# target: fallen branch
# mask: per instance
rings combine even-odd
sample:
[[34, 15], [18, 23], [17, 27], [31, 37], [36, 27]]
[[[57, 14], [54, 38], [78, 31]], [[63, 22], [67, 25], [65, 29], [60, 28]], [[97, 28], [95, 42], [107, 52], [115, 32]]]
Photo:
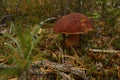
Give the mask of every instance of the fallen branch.
[[46, 60], [42, 61], [37, 61], [31, 65], [34, 66], [38, 66], [38, 65], [42, 67], [42, 66], [51, 68], [51, 70], [52, 68], [54, 72], [55, 70], [58, 71], [65, 72], [69, 72], [75, 75], [80, 76], [85, 76], [85, 71], [84, 70], [80, 70], [80, 68], [76, 67], [74, 67], [70, 65], [66, 64], [68, 65], [64, 64], [61, 64], [53, 62]]
[[[28, 73], [30, 73], [38, 75], [42, 75], [50, 73], [50, 69], [52, 73], [54, 71], [59, 71], [65, 73], [71, 73], [78, 76], [85, 77], [85, 70], [83, 69], [81, 70], [80, 68], [71, 66], [70, 64], [61, 64], [53, 62], [46, 60], [42, 60], [44, 61], [36, 61], [36, 62], [31, 64], [30, 67], [29, 69], [28, 67]], [[18, 68], [16, 66], [12, 66], [1, 64], [0, 65], [0, 69], [11, 69], [16, 68], [14, 69]], [[44, 68], [48, 68], [48, 70], [42, 69]], [[63, 73], [64, 77], [68, 77], [64, 74]]]
[[97, 52], [108, 53], [119, 53], [120, 51], [120, 50], [106, 50], [94, 49], [89, 49], [89, 51], [99, 53]]
[[13, 15], [4, 15], [4, 16], [0, 18], [0, 22], [4, 21], [5, 19], [10, 20], [12, 19]]

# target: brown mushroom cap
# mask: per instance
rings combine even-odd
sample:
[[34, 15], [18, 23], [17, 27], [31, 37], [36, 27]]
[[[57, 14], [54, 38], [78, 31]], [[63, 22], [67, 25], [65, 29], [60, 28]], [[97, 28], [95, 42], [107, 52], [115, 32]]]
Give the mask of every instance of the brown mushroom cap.
[[60, 18], [55, 24], [53, 28], [54, 33], [67, 34], [83, 34], [89, 31], [93, 30], [93, 26], [91, 22], [88, 18], [88, 17], [85, 16], [85, 15], [78, 13], [72, 13], [67, 15], [66, 15]]

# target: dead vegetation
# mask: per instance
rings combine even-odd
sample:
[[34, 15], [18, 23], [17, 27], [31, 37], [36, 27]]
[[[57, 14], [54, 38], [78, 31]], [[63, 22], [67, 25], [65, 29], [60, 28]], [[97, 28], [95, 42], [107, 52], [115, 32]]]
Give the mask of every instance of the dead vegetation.
[[[120, 4], [119, 0], [90, 0], [92, 1], [86, 0], [49, 0], [11, 0], [1, 0], [0, 3], [0, 60], [0, 79], [3, 80], [119, 80], [120, 78], [120, 22]], [[89, 17], [92, 22], [94, 26], [94, 30], [85, 34], [81, 34], [79, 37], [80, 41], [76, 41], [78, 45], [75, 45], [69, 48], [64, 45], [64, 40], [61, 34], [55, 34], [53, 30], [53, 26], [54, 26], [56, 21], [65, 14], [74, 13], [74, 12], [81, 13]]]

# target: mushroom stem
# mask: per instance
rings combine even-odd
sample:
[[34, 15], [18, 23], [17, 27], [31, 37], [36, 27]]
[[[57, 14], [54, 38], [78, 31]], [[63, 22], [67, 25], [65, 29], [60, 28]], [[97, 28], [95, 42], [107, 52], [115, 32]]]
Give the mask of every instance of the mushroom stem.
[[67, 48], [71, 48], [74, 53], [76, 57], [79, 57], [76, 51], [73, 46], [76, 46], [79, 42], [79, 34], [71, 34], [67, 36], [65, 40], [65, 44]]
[[79, 34], [71, 34], [67, 36], [65, 40], [65, 44], [68, 48], [72, 46], [77, 45], [79, 42]]

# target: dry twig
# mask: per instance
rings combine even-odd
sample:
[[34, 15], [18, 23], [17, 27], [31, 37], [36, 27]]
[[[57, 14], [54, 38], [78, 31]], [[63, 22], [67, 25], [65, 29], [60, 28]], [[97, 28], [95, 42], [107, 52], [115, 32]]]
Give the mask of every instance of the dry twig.
[[88, 50], [92, 52], [96, 52], [99, 53], [97, 52], [108, 53], [119, 53], [120, 51], [120, 50], [106, 50], [94, 49], [90, 49]]
[[71, 66], [72, 65], [61, 64], [53, 62], [46, 60], [42, 61], [37, 61], [31, 65], [33, 66], [37, 65], [42, 66], [49, 67], [53, 69], [53, 71], [57, 71], [55, 70], [59, 71], [64, 72], [69, 72], [75, 75], [80, 76], [85, 76], [85, 71], [84, 70], [80, 70], [80, 68]]

